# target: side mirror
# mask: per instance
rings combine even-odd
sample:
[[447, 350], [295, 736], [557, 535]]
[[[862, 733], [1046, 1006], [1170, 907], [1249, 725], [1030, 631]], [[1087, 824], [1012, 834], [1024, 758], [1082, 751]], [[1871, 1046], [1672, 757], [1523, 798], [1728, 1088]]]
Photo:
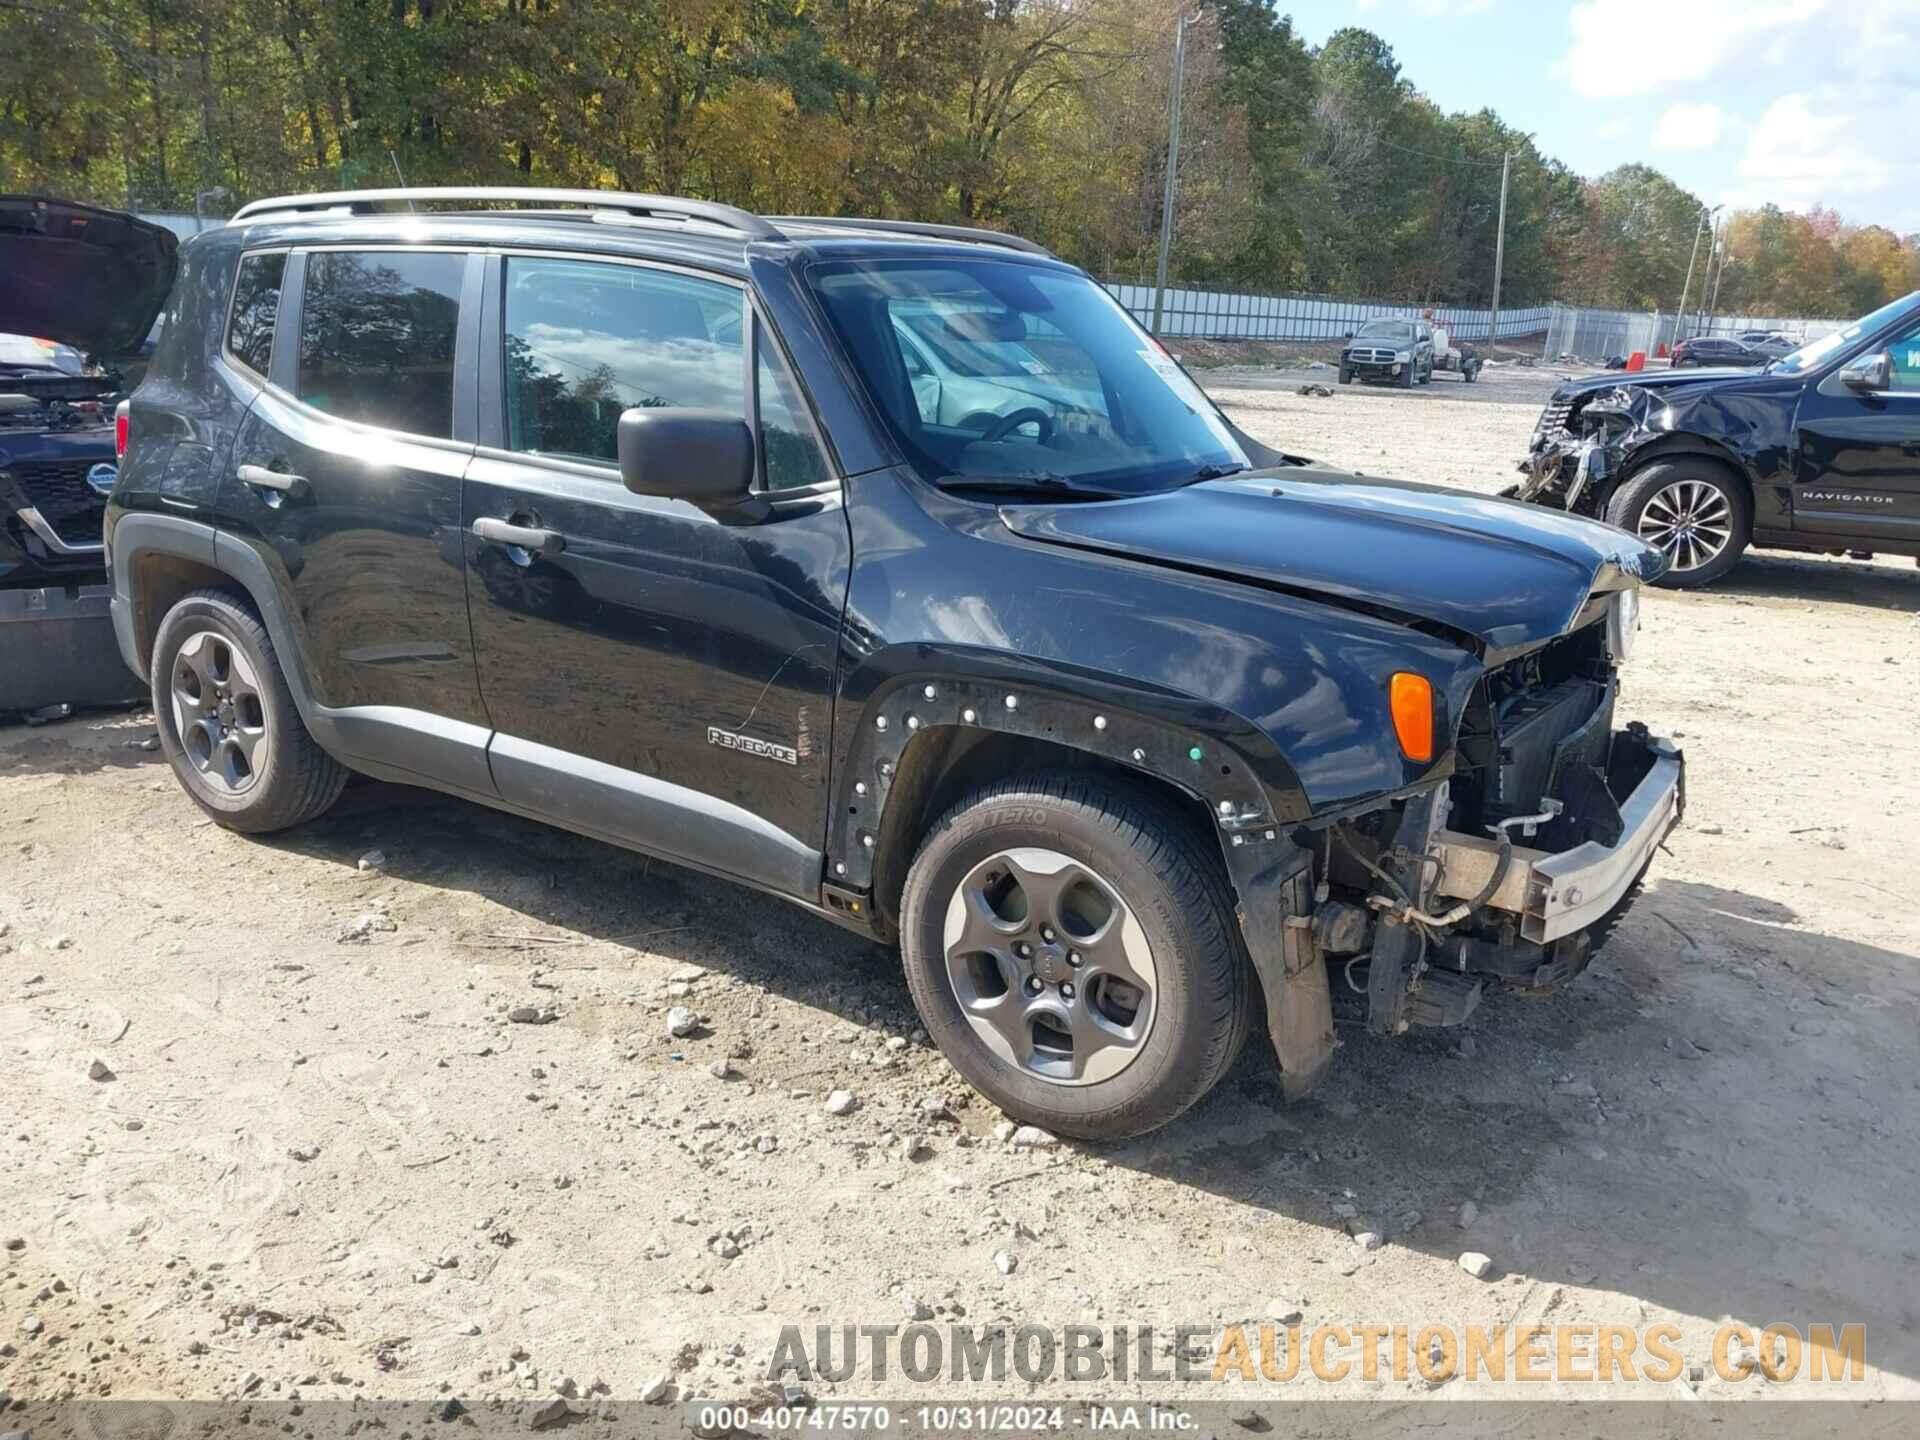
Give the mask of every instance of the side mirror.
[[751, 490], [756, 459], [753, 432], [742, 418], [724, 411], [683, 408], [633, 407], [622, 412], [617, 425], [617, 450], [623, 484], [636, 494], [685, 500], [729, 523], [752, 523], [763, 518], [771, 507]]
[[1348, 339], [1353, 339], [1355, 332], [1351, 330], [1346, 330], [1344, 334], [1343, 338]]
[[1858, 392], [1886, 391], [1891, 389], [1891, 359], [1886, 351], [1857, 357], [1839, 371], [1838, 378], [1843, 385]]

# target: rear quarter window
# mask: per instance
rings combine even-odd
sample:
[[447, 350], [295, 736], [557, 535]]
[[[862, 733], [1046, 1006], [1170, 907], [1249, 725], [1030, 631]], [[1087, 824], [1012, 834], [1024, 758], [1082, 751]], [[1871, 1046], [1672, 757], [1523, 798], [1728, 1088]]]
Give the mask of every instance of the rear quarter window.
[[275, 329], [287, 257], [284, 252], [242, 256], [238, 266], [227, 334], [227, 347], [232, 356], [263, 378], [269, 374]]

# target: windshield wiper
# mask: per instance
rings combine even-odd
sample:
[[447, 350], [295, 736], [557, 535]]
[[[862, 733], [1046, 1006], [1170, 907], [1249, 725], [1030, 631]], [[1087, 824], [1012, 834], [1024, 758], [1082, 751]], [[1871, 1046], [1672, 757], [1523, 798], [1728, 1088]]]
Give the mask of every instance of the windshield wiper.
[[1035, 494], [1053, 497], [1105, 500], [1128, 498], [1127, 494], [1083, 485], [1054, 474], [1022, 475], [971, 475], [951, 474], [941, 478], [939, 483], [944, 490], [972, 490], [990, 494]]
[[1252, 466], [1241, 464], [1212, 464], [1199, 467], [1184, 483], [1195, 484], [1228, 477], [1248, 471]]

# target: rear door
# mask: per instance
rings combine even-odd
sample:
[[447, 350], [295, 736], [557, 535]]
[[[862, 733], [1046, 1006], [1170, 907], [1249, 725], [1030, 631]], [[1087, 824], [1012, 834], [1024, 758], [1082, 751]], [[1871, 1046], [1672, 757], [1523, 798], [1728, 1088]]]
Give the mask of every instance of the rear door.
[[[515, 253], [489, 259], [482, 335], [481, 444], [466, 483], [467, 583], [483, 698], [496, 731], [489, 756], [501, 796], [510, 803], [579, 829], [791, 894], [818, 898], [825, 831], [831, 704], [851, 542], [839, 484], [779, 346], [756, 319], [744, 286], [724, 276], [636, 262]], [[760, 480], [772, 511], [758, 524], [726, 526], [689, 503], [629, 493], [616, 468], [615, 431], [621, 410], [639, 405], [728, 409], [758, 424]]]
[[459, 489], [472, 452], [473, 354], [482, 259], [455, 249], [368, 247], [296, 249], [286, 258], [281, 320], [270, 348], [247, 331], [247, 259], [227, 359], [269, 372], [235, 443], [221, 495], [222, 529], [255, 550], [288, 605], [302, 669], [340, 750], [483, 794], [492, 792], [485, 760], [486, 734], [466, 608]]
[[1920, 320], [1902, 326], [1891, 339], [1877, 338], [1848, 358], [1886, 351], [1890, 361], [1890, 386], [1867, 394], [1842, 384], [1836, 369], [1804, 392], [1797, 413], [1793, 529], [1850, 540], [1859, 548], [1871, 549], [1875, 541], [1920, 544]]

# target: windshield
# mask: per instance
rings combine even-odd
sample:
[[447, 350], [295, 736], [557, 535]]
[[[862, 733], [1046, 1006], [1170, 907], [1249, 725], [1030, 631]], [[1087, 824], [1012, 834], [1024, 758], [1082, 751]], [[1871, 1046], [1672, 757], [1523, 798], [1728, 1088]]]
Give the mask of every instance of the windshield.
[[1914, 304], [1916, 296], [1911, 294], [1875, 310], [1844, 329], [1812, 341], [1772, 362], [1767, 368], [1774, 373], [1798, 374], [1816, 368], [1852, 342], [1881, 328]]
[[1414, 339], [1414, 328], [1410, 322], [1387, 320], [1373, 320], [1364, 323], [1356, 333], [1356, 338], [1372, 338], [1402, 341]]
[[1248, 467], [1249, 462], [1220, 413], [1180, 368], [1105, 291], [1083, 275], [1012, 260], [969, 258], [825, 263], [809, 275], [845, 350], [916, 470], [939, 483], [1074, 489], [1092, 494], [1141, 494]]

